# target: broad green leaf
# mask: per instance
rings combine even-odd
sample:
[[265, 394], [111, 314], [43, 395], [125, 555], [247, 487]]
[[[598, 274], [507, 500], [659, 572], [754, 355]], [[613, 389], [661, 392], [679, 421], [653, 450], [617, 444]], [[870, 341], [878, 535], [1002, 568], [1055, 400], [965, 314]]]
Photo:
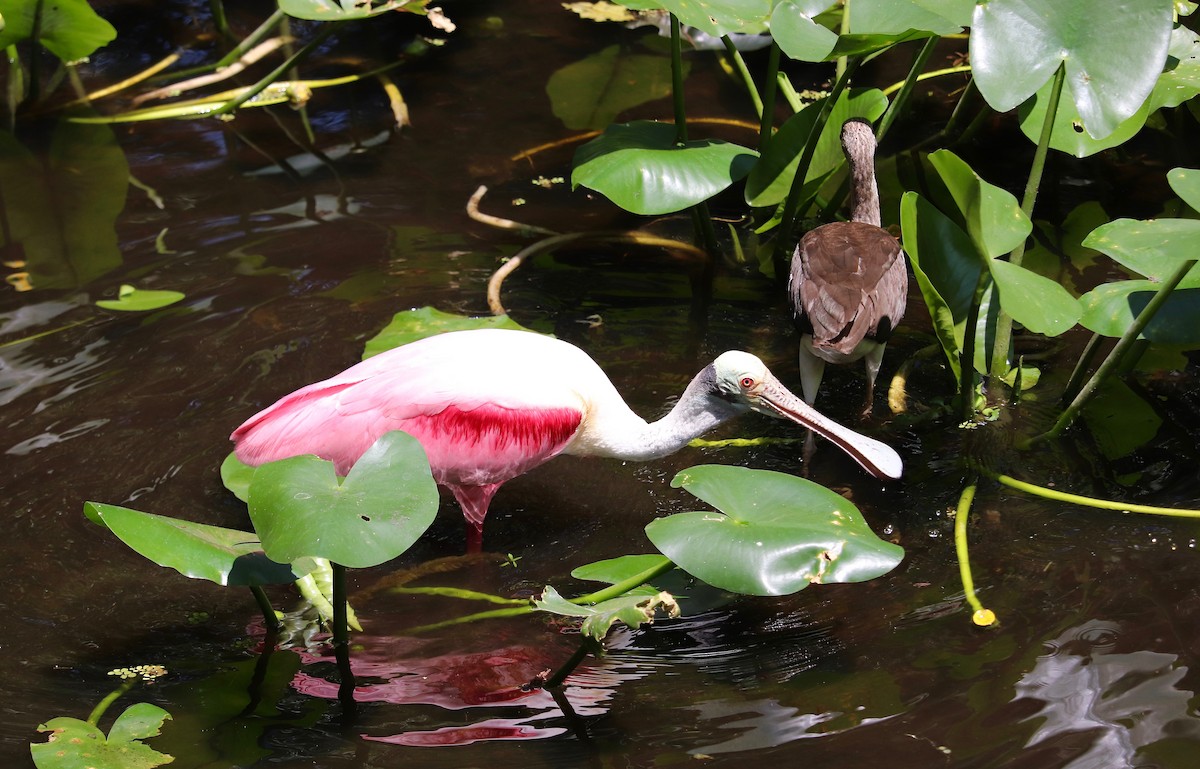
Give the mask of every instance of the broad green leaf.
[[297, 18], [316, 21], [340, 21], [366, 18], [394, 11], [407, 11], [420, 14], [425, 13], [426, 0], [278, 0], [278, 6], [284, 13]]
[[635, 214], [656, 215], [676, 212], [711, 198], [748, 174], [758, 154], [741, 146], [716, 140], [692, 140], [681, 146], [675, 144], [675, 127], [671, 124], [640, 121], [609, 126], [602, 135], [581, 146], [575, 154], [572, 187], [584, 186], [597, 191], [622, 208]]
[[646, 554], [642, 555], [629, 555], [592, 563], [576, 568], [571, 572], [571, 576], [583, 580], [604, 582], [610, 584], [617, 584], [661, 565], [668, 561], [664, 556], [657, 554]]
[[[1131, 280], [1103, 284], [1079, 299], [1084, 312], [1080, 322], [1087, 328], [1103, 336], [1116, 337], [1123, 335], [1160, 287], [1159, 283], [1146, 280]], [[1176, 346], [1186, 349], [1200, 348], [1200, 275], [1194, 269], [1172, 293], [1139, 337], [1156, 343]]]
[[832, 491], [804, 479], [782, 473], [731, 466], [706, 465], [685, 469], [672, 480], [673, 487], [682, 487], [722, 511], [682, 513], [655, 520], [645, 528], [655, 546], [682, 569], [712, 586], [749, 595], [781, 595], [796, 592], [814, 583], [857, 582], [875, 578], [893, 569], [902, 559], [903, 549], [876, 537], [853, 504]]
[[1166, 0], [989, 0], [976, 5], [970, 38], [970, 50], [975, 81], [988, 104], [1001, 113], [1013, 109], [1035, 94], [1054, 74], [1060, 65], [1066, 67], [1065, 97], [1075, 102], [1084, 129], [1095, 138], [1104, 138], [1135, 113], [1149, 97], [1166, 61], [1172, 28], [1172, 1]]
[[257, 537], [251, 533], [146, 513], [114, 505], [92, 502], [84, 504], [85, 515], [95, 523], [108, 528], [131, 549], [158, 565], [174, 569], [186, 577], [208, 580], [220, 585], [241, 586], [290, 583], [299, 578], [302, 573], [283, 563], [273, 561], [267, 557]]
[[850, 32], [856, 34], [882, 34], [893, 35], [915, 30], [937, 35], [955, 34], [971, 24], [974, 0], [854, 0], [848, 4], [849, 12]]
[[1053, 337], [1058, 335], [1073, 327], [1079, 320], [1082, 313], [1078, 300], [1058, 283], [1025, 268], [1002, 260], [992, 260], [989, 265], [992, 277], [998, 289], [1001, 306], [1015, 320], [1031, 331]]
[[550, 585], [544, 589], [542, 596], [534, 601], [534, 607], [539, 610], [558, 615], [584, 618], [581, 628], [582, 634], [601, 642], [613, 624], [619, 622], [634, 630], [653, 621], [656, 613], [661, 610], [671, 616], [678, 616], [678, 607], [669, 593], [661, 592], [650, 595], [626, 595], [589, 605], [576, 604], [566, 600]]
[[[655, 0], [654, 7], [664, 8], [677, 16], [682, 24], [697, 28], [716, 37], [734, 33], [757, 34], [766, 31], [766, 23], [772, 11], [774, 0]], [[644, 5], [622, 3], [633, 8], [645, 8]]]
[[1174, 192], [1188, 205], [1195, 211], [1200, 212], [1200, 170], [1180, 168], [1176, 168], [1167, 173], [1167, 179]]
[[256, 467], [244, 464], [239, 460], [234, 452], [230, 452], [220, 466], [220, 474], [224, 487], [234, 494], [241, 502], [247, 502], [249, 497], [249, 488]]
[[[86, 0], [57, 0], [53, 2], [40, 2], [36, 0], [10, 0], [2, 5], [3, 22], [0, 26], [0, 48], [6, 48], [32, 38], [34, 28], [38, 28], [38, 41], [62, 61], [72, 63], [85, 59], [98, 49], [116, 38], [116, 30], [109, 22], [97, 15]], [[36, 17], [41, 10], [40, 28]]]
[[535, 332], [518, 324], [506, 315], [478, 317], [468, 317], [440, 311], [430, 306], [396, 313], [388, 325], [366, 343], [362, 359], [366, 359], [383, 352], [423, 338], [452, 331], [486, 328], [499, 328]]
[[96, 305], [101, 308], [115, 311], [134, 312], [141, 312], [159, 309], [181, 301], [185, 298], [184, 294], [176, 291], [162, 290], [141, 290], [127, 284], [119, 287], [118, 298], [114, 300], [97, 300]]
[[[1197, 258], [1196, 244], [1200, 242], [1200, 220], [1182, 219], [1165, 219], [1147, 220], [1118, 219], [1098, 227], [1084, 240], [1083, 245], [1100, 251], [1134, 272], [1156, 281], [1162, 281], [1171, 276], [1185, 260]], [[1184, 280], [1200, 275], [1200, 264]]]
[[[119, 717], [108, 738], [95, 727], [79, 719], [64, 717], [55, 718], [38, 726], [38, 731], [51, 733], [47, 742], [31, 744], [30, 749], [33, 760], [38, 769], [152, 769], [175, 760], [172, 756], [155, 751], [136, 739], [130, 739], [128, 735], [135, 732], [144, 737], [152, 737], [160, 732], [155, 726], [172, 717], [167, 711], [148, 703], [138, 703], [131, 706]], [[128, 716], [127, 728], [120, 723]]]
[[826, 57], [826, 61], [830, 61], [847, 56], [863, 56], [897, 46], [901, 43], [930, 37], [932, 33], [918, 30], [912, 30], [904, 33], [890, 35], [876, 34], [845, 34], [839, 35], [838, 41], [831, 53]]
[[1144, 400], [1119, 379], [1109, 377], [1082, 409], [1081, 416], [1106, 459], [1113, 460], [1126, 456], [1152, 440], [1161, 426], [1162, 420], [1151, 405]]
[[815, 16], [825, 10], [831, 3], [827, 0], [783, 0], [773, 10], [770, 20], [770, 32], [783, 53], [793, 60], [812, 62], [822, 61], [830, 54], [838, 40], [837, 34], [814, 20]]
[[[745, 198], [748, 204], [757, 207], [775, 206], [786, 198], [794, 178], [809, 135], [821, 110], [823, 101], [810, 104], [785, 122], [769, 140], [763, 154], [747, 176]], [[840, 139], [842, 125], [850, 118], [863, 118], [873, 122], [883, 114], [887, 107], [887, 98], [878, 89], [852, 89], [843, 93], [833, 108], [823, 129], [805, 178], [806, 184], [820, 184], [826, 176], [845, 161]]]
[[967, 234], [943, 213], [915, 192], [907, 192], [902, 199], [902, 228], [904, 249], [912, 261], [917, 262], [949, 309], [957, 323], [964, 321], [972, 301], [984, 262]]
[[7, 228], [0, 233], [0, 242], [7, 235], [23, 249], [30, 284], [37, 289], [67, 289], [81, 287], [122, 264], [115, 223], [125, 204], [130, 171], [123, 152], [110, 128], [61, 122], [54, 126], [48, 156], [43, 160], [35, 157], [9, 132], [0, 130], [0, 188], [3, 192]]
[[[671, 95], [672, 84], [671, 63], [666, 56], [628, 53], [619, 45], [613, 45], [580, 61], [569, 64], [553, 73], [547, 82], [546, 89], [554, 114], [571, 130], [604, 129], [621, 113], [630, 108]], [[683, 61], [684, 79], [690, 67], [690, 61]]]
[[1009, 253], [1024, 241], [1031, 231], [1032, 224], [1012, 194], [983, 180], [963, 161], [948, 150], [939, 150], [929, 155], [929, 160], [945, 184], [957, 207], [971, 239], [983, 256], [994, 257]]
[[357, 461], [344, 481], [336, 476], [333, 464], [310, 455], [290, 458], [258, 466], [251, 483], [248, 504], [251, 518], [268, 555], [276, 561], [288, 563], [304, 557], [320, 557], [350, 568], [363, 568], [381, 564], [405, 552], [433, 522], [440, 499], [423, 449], [415, 437], [396, 431], [385, 434]]

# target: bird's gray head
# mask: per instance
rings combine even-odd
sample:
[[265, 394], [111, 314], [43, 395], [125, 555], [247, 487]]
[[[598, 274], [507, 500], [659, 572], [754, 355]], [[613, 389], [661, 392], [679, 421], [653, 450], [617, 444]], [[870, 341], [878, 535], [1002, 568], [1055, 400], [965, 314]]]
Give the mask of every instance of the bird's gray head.
[[759, 410], [761, 396], [774, 378], [767, 367], [758, 357], [746, 352], [734, 350], [723, 353], [712, 363], [713, 385], [716, 393], [726, 400], [739, 406]]

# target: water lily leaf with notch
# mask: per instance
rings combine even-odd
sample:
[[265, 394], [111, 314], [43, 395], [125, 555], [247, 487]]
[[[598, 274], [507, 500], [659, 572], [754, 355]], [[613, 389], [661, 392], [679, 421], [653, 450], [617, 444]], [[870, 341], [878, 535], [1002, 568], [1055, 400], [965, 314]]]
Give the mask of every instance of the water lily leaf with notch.
[[[571, 130], [602, 129], [611, 124], [620, 113], [635, 106], [670, 96], [672, 85], [671, 62], [666, 56], [627, 53], [618, 45], [613, 45], [584, 59], [567, 65], [552, 73], [545, 88], [555, 114]], [[683, 76], [686, 80], [691, 61], [683, 61]]]
[[1180, 168], [1176, 168], [1167, 173], [1168, 182], [1175, 193], [1195, 211], [1200, 212], [1200, 170]]
[[[816, 102], [808, 105], [786, 121], [769, 140], [762, 155], [747, 177], [745, 199], [748, 204], [757, 207], [775, 206], [787, 198], [809, 135], [821, 110], [823, 102]], [[805, 178], [806, 192], [823, 182], [828, 174], [844, 163], [844, 154], [841, 148], [840, 138], [842, 123], [851, 118], [863, 118], [873, 122], [883, 114], [887, 107], [887, 98], [879, 89], [851, 89], [844, 92], [832, 109], [829, 118], [824, 126]]]
[[158, 565], [174, 569], [186, 577], [206, 580], [225, 586], [243, 586], [290, 583], [304, 575], [303, 562], [295, 567], [268, 559], [257, 537], [251, 533], [161, 516], [103, 503], [86, 502], [83, 513], [93, 522], [109, 529], [131, 549]]
[[58, 0], [52, 3], [44, 3], [39, 0], [17, 0], [4, 3], [2, 22], [0, 26], [0, 48], [6, 48], [32, 38], [36, 27], [38, 31], [38, 41], [63, 62], [73, 63], [86, 58], [103, 46], [115, 39], [117, 34], [114, 26], [98, 15], [85, 0]]
[[794, 60], [810, 62], [822, 62], [832, 51], [838, 40], [837, 33], [815, 21], [815, 17], [833, 4], [829, 0], [783, 0], [772, 11], [770, 19], [770, 32], [784, 54]]
[[381, 564], [405, 552], [433, 522], [440, 499], [421, 443], [406, 433], [392, 430], [381, 437], [358, 460], [344, 480], [337, 477], [333, 464], [310, 455], [290, 458], [258, 466], [251, 482], [248, 502], [250, 517], [268, 555], [278, 562], [292, 562], [304, 557], [321, 557], [346, 567], [363, 568]]
[[645, 528], [652, 543], [684, 571], [715, 587], [747, 595], [782, 595], [796, 592], [814, 583], [859, 582], [877, 577], [893, 569], [903, 557], [903, 548], [876, 537], [853, 504], [834, 492], [808, 480], [782, 473], [734, 466], [704, 465], [683, 470], [672, 481], [672, 486], [683, 488], [723, 512], [688, 512], [657, 519]]
[[177, 303], [185, 298], [184, 294], [180, 292], [167, 290], [142, 290], [126, 284], [120, 286], [117, 300], [97, 300], [96, 305], [104, 309], [116, 311], [133, 312], [141, 312], [155, 310]]
[[1123, 0], [989, 0], [976, 6], [969, 40], [975, 81], [988, 104], [1001, 113], [1015, 108], [1039, 90], [1061, 65], [1066, 67], [1066, 92], [1079, 110], [1082, 127], [1095, 138], [1105, 138], [1142, 106], [1156, 83], [1166, 61], [1172, 28], [1172, 0], [1146, 0], [1132, 4]]
[[657, 613], [662, 610], [669, 616], [678, 616], [678, 608], [672, 596], [665, 592], [657, 592], [652, 595], [629, 594], [590, 605], [579, 605], [566, 600], [552, 586], [547, 586], [541, 596], [532, 603], [536, 609], [558, 615], [584, 618], [581, 628], [582, 634], [601, 642], [614, 624], [619, 622], [634, 630], [645, 624], [652, 623]]
[[656, 215], [676, 212], [711, 198], [745, 176], [756, 161], [757, 152], [741, 146], [717, 140], [693, 140], [680, 145], [675, 144], [675, 127], [671, 124], [640, 121], [609, 126], [602, 135], [581, 146], [575, 154], [572, 187], [584, 186], [597, 191], [622, 208], [635, 214]]
[[74, 769], [78, 767], [92, 767], [96, 769], [150, 769], [172, 762], [174, 758], [150, 748], [140, 741], [158, 735], [164, 721], [172, 717], [166, 710], [149, 703], [136, 703], [127, 708], [115, 721], [107, 737], [98, 728], [76, 718], [58, 717], [38, 726], [38, 732], [50, 732], [48, 742], [31, 744], [30, 748], [33, 760], [38, 769]]
[[393, 11], [406, 11], [421, 14], [425, 13], [426, 0], [279, 0], [278, 5], [283, 12], [295, 18], [318, 21], [339, 21], [366, 18]]
[[383, 352], [423, 338], [453, 331], [487, 328], [500, 328], [538, 333], [519, 324], [506, 315], [497, 315], [481, 317], [471, 317], [443, 312], [430, 306], [396, 313], [388, 325], [366, 343], [362, 359], [366, 359]]

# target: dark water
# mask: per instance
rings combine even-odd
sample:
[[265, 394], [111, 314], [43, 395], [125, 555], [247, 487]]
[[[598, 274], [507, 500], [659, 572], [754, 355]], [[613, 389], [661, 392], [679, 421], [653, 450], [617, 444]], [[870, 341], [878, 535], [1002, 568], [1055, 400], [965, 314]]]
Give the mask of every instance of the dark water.
[[[366, 631], [354, 640], [362, 706], [353, 720], [342, 717], [324, 651], [258, 653], [261, 634], [250, 594], [187, 579], [143, 560], [81, 515], [89, 499], [225, 526], [247, 527], [245, 508], [223, 489], [217, 473], [231, 429], [278, 396], [346, 367], [396, 311], [423, 306], [482, 316], [486, 280], [503, 258], [529, 242], [469, 220], [463, 207], [479, 183], [491, 184], [486, 210], [562, 230], [609, 227], [620, 220], [603, 203], [533, 185], [533, 179], [567, 174], [570, 148], [514, 163], [516, 153], [572, 135], [552, 113], [544, 89], [549, 72], [632, 36], [572, 18], [553, 4], [520, 2], [450, 9], [460, 28], [447, 45], [394, 71], [414, 124], [394, 134], [380, 89], [370, 84], [318, 96], [310, 106], [319, 147], [358, 147], [328, 169], [299, 178], [253, 173], [301, 151], [286, 135], [302, 131], [293, 112], [243, 112], [233, 123], [187, 122], [115, 128], [133, 176], [162, 195], [163, 209], [133, 187], [115, 224], [120, 263], [72, 289], [0, 293], [0, 344], [75, 323], [63, 331], [0, 348], [0, 412], [8, 533], [3, 543], [6, 670], [0, 681], [0, 763], [23, 766], [38, 723], [63, 715], [81, 718], [113, 687], [110, 668], [160, 662], [171, 675], [119, 701], [152, 700], [175, 717], [151, 745], [176, 757], [175, 766], [617, 766], [789, 764], [859, 766], [1047, 767], [1195, 766], [1200, 753], [1197, 705], [1200, 603], [1196, 524], [1042, 503], [984, 484], [976, 500], [971, 553], [981, 597], [1002, 619], [996, 630], [973, 627], [958, 578], [950, 514], [964, 479], [958, 456], [1009, 441], [1005, 422], [966, 436], [947, 424], [905, 429], [879, 421], [869, 428], [902, 450], [909, 468], [905, 482], [882, 486], [829, 450], [816, 455], [811, 478], [852, 496], [876, 531], [904, 545], [908, 557], [892, 574], [871, 583], [817, 587], [789, 597], [716, 600], [681, 619], [614, 635], [609, 655], [585, 665], [567, 683], [570, 715], [546, 692], [524, 693], [518, 686], [571, 656], [576, 638], [542, 617], [499, 620], [414, 636], [408, 628], [474, 610], [453, 601], [378, 591], [381, 580], [462, 551], [461, 517], [449, 502], [426, 537], [397, 562], [350, 575]], [[796, 387], [793, 336], [775, 286], [751, 270], [723, 269], [702, 334], [690, 322], [687, 271], [665, 256], [581, 251], [536, 261], [508, 281], [504, 300], [518, 322], [576, 341], [591, 353], [641, 414], [659, 414], [712, 354], [734, 347], [751, 349]], [[487, 521], [487, 550], [520, 558], [514, 567], [492, 558], [418, 581], [526, 596], [549, 583], [573, 592], [572, 567], [650, 547], [642, 527], [657, 516], [694, 507], [669, 481], [678, 470], [707, 461], [800, 472], [797, 445], [687, 451], [644, 465], [562, 458], [504, 486]], [[1063, 488], [1165, 505], [1196, 506], [1196, 383], [1191, 370], [1147, 382], [1166, 419], [1154, 442], [1110, 467], [1083, 438], [1021, 457], [1014, 467]], [[90, 77], [118, 78], [164, 55], [193, 28], [185, 9], [119, 2], [103, 9], [138, 44], [97, 55]], [[688, 89], [693, 114], [743, 117], [750, 112], [737, 87], [709, 58], [697, 57]], [[185, 292], [181, 306], [147, 315], [118, 316], [90, 306], [124, 282]], [[833, 371], [821, 400], [828, 413], [848, 420], [862, 396], [857, 372]], [[885, 364], [885, 375], [931, 338], [915, 295], [910, 315]], [[371, 55], [397, 49], [425, 28], [415, 19], [379, 23]], [[721, 434], [793, 436], [786, 426], [749, 416]], [[926, 366], [911, 385], [919, 400], [943, 394], [942, 373]], [[637, 116], [666, 116], [662, 101], [634, 110]], [[276, 605], [291, 606], [290, 591], [272, 590]], [[1127, 489], [1112, 479], [1139, 472]], [[1037, 419], [1037, 403], [1016, 416]]]

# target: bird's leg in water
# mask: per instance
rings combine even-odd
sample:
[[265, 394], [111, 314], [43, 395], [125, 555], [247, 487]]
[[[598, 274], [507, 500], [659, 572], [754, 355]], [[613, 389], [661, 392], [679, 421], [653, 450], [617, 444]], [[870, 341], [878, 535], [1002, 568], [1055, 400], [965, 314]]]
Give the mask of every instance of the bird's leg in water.
[[492, 499], [501, 484], [488, 484], [480, 486], [451, 486], [450, 489], [461, 507], [466, 521], [467, 533], [467, 553], [482, 553], [482, 533], [485, 519]]

